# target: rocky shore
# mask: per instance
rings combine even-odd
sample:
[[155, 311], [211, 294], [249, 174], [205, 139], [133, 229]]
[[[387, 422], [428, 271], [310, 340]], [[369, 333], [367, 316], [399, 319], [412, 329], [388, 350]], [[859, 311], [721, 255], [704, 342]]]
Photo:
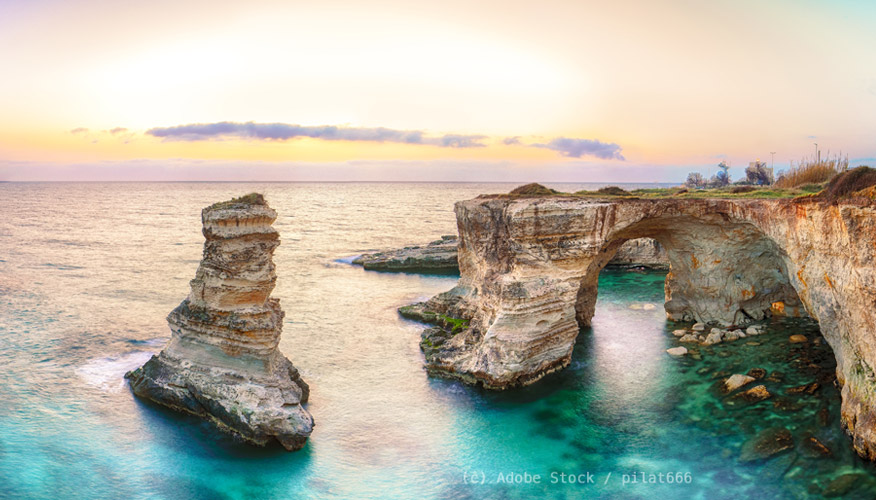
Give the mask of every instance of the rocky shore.
[[264, 445], [276, 440], [289, 451], [303, 448], [313, 428], [313, 418], [303, 406], [308, 400], [309, 388], [293, 365], [278, 349], [284, 314], [277, 299], [269, 298], [276, 281], [273, 252], [280, 243], [278, 233], [271, 226], [277, 216], [260, 194], [251, 195], [214, 205], [202, 210], [203, 233], [206, 239], [202, 260], [192, 281], [190, 295], [167, 317], [172, 336], [166, 347], [143, 366], [126, 374], [133, 391], [137, 396], [175, 410], [205, 418], [220, 428], [252, 444]]

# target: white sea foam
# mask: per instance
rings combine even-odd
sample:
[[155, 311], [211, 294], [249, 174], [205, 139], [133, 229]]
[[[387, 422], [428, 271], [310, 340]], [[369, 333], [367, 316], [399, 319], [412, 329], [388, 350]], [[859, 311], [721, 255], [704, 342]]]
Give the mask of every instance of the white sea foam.
[[143, 365], [155, 353], [143, 351], [138, 351], [115, 356], [95, 358], [75, 369], [76, 374], [86, 383], [107, 392], [117, 392], [123, 389], [125, 384], [124, 377], [125, 373]]

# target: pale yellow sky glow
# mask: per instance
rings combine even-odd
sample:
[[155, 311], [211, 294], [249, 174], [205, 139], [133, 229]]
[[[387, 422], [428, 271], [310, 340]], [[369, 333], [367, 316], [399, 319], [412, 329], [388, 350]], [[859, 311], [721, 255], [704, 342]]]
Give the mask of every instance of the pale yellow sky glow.
[[[244, 169], [228, 178], [246, 178], [245, 168], [258, 163], [260, 180], [457, 180], [678, 181], [690, 170], [705, 169], [726, 158], [738, 168], [775, 150], [776, 169], [812, 153], [816, 141], [824, 152], [846, 152], [853, 164], [876, 164], [876, 5], [871, 2], [762, 1], [466, 2], [355, 1], [295, 2], [218, 2], [0, 1], [0, 180], [148, 180], [155, 165], [174, 165], [176, 174], [199, 162], [221, 162], [223, 172]], [[189, 134], [173, 127], [233, 122], [236, 132]], [[263, 138], [263, 124], [282, 124], [283, 138]], [[225, 180], [202, 168], [179, 177]], [[451, 144], [482, 147], [443, 147], [447, 137], [484, 137]], [[293, 124], [305, 127], [307, 137], [287, 132]], [[339, 126], [327, 135], [313, 126]], [[372, 165], [356, 172], [356, 162]]]

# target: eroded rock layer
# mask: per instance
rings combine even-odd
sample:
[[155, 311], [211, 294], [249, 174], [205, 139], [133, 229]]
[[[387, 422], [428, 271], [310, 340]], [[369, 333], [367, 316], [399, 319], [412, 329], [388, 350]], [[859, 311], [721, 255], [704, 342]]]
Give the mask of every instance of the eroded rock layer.
[[876, 209], [872, 202], [832, 203], [810, 199], [788, 200], [746, 199], [624, 199], [600, 200], [558, 196], [542, 197], [484, 197], [457, 203], [460, 279], [455, 289], [402, 311], [405, 315], [439, 325], [423, 333], [428, 371], [496, 388], [528, 384], [569, 363], [579, 326], [588, 325], [595, 308], [598, 274], [625, 241], [643, 237], [657, 240], [666, 251], [671, 267], [666, 282], [666, 312], [669, 319], [740, 326], [774, 313], [809, 315], [817, 320], [837, 359], [838, 380], [843, 384], [843, 420], [860, 455], [876, 458], [876, 299]]
[[266, 203], [261, 195], [256, 194], [205, 208], [202, 212], [203, 233], [206, 239], [202, 261], [191, 284], [191, 293], [167, 318], [172, 335], [166, 347], [142, 367], [126, 374], [135, 395], [162, 405], [209, 419], [221, 428], [255, 444], [264, 445], [275, 440], [289, 450], [301, 449], [313, 429], [313, 418], [302, 405], [308, 401], [309, 389], [294, 366], [278, 349], [284, 314], [277, 299], [269, 298], [277, 280], [272, 255], [279, 242], [278, 233], [271, 226], [277, 215]]
[[[457, 236], [453, 235], [446, 235], [424, 246], [411, 246], [393, 250], [387, 250], [359, 256], [352, 260], [353, 264], [360, 265], [368, 270], [396, 272], [454, 273], [459, 271], [458, 262]], [[668, 269], [668, 257], [659, 242], [650, 238], [640, 238], [623, 242], [608, 265], [623, 267], [641, 267], [657, 269]]]

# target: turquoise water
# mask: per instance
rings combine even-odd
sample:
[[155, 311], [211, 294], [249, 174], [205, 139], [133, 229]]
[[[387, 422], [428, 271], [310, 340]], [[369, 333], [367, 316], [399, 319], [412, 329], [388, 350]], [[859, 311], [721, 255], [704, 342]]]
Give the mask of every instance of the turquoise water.
[[[351, 256], [370, 250], [424, 242], [455, 231], [452, 202], [486, 192], [504, 192], [515, 186], [463, 184], [0, 184], [0, 412], [0, 498], [475, 498], [818, 498], [837, 492], [848, 498], [876, 497], [874, 467], [856, 459], [839, 427], [839, 396], [832, 384], [833, 358], [811, 321], [774, 319], [767, 335], [699, 350], [697, 358], [671, 359], [664, 350], [677, 344], [662, 312], [663, 274], [603, 271], [593, 327], [581, 331], [571, 367], [524, 389], [495, 393], [425, 376], [418, 344], [421, 326], [399, 318], [396, 308], [453, 287], [455, 277], [369, 272], [347, 264]], [[275, 224], [283, 239], [275, 257], [280, 281], [274, 293], [287, 312], [280, 349], [293, 361], [313, 390], [309, 407], [318, 425], [305, 449], [296, 453], [243, 446], [207, 425], [134, 399], [121, 379], [124, 372], [141, 364], [170, 337], [164, 316], [184, 298], [201, 255], [200, 208], [254, 190], [262, 191], [281, 215]], [[775, 397], [751, 406], [733, 405], [716, 388], [716, 380], [761, 367], [774, 379], [763, 382]], [[765, 428], [788, 428], [796, 447], [754, 464], [740, 462], [741, 445]], [[641, 484], [641, 474], [672, 473], [682, 484]], [[811, 434], [832, 451], [829, 457], [815, 457], [803, 444]], [[787, 388], [820, 381], [815, 394], [787, 395]], [[790, 333], [803, 333], [811, 339], [806, 345], [788, 344]], [[509, 484], [501, 479], [526, 479], [539, 474], [540, 484]], [[586, 480], [589, 471], [595, 484], [569, 484], [569, 475]], [[631, 309], [646, 303], [658, 305], [656, 310]], [[551, 185], [566, 190], [583, 186]]]

